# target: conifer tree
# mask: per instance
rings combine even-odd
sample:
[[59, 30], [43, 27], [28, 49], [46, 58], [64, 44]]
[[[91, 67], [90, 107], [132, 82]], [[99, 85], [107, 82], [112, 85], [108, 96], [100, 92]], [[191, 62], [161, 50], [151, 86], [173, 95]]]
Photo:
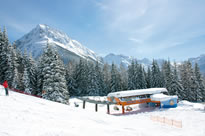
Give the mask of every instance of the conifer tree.
[[42, 67], [43, 83], [42, 90], [43, 92], [42, 97], [46, 99], [50, 100], [67, 104], [69, 99], [69, 93], [66, 84], [65, 73], [66, 75], [63, 63], [56, 51], [48, 44], [42, 56], [41, 61], [43, 63]]
[[156, 61], [154, 60], [153, 59], [151, 70], [152, 75], [151, 76], [151, 81], [152, 79], [151, 83], [151, 87], [161, 87], [161, 75], [159, 67]]
[[13, 88], [17, 88], [19, 84], [19, 77], [17, 69], [17, 60], [16, 51], [13, 47], [9, 42], [6, 30], [6, 28], [5, 27], [3, 32], [4, 33], [0, 32], [0, 60], [1, 58], [0, 65], [1, 69], [0, 70], [0, 82], [4, 82], [2, 81], [7, 80], [8, 82], [9, 87]]
[[196, 103], [197, 99], [197, 95], [200, 90], [199, 89], [199, 84], [196, 80], [196, 75], [195, 77], [194, 71], [192, 67], [192, 65], [190, 61], [188, 61], [186, 65], [187, 65], [187, 71], [189, 76], [189, 80], [190, 86], [188, 94], [190, 94], [188, 96], [188, 100], [191, 101], [195, 101]]
[[134, 60], [132, 60], [131, 65], [128, 66], [128, 90], [132, 90], [136, 89], [135, 82], [135, 65]]
[[24, 68], [23, 78], [24, 92], [30, 94], [31, 94], [30, 81], [28, 70], [28, 68], [26, 65]]
[[105, 85], [103, 81], [103, 75], [102, 70], [100, 66], [98, 60], [95, 65], [94, 74], [95, 77], [96, 75], [96, 89], [98, 93], [98, 97], [99, 95], [102, 96], [104, 95], [103, 91], [105, 87]]
[[85, 61], [81, 59], [77, 65], [76, 64], [76, 68], [74, 72], [75, 73], [74, 78], [76, 82], [77, 88], [77, 92], [78, 94], [76, 95], [81, 96], [83, 96], [89, 93], [87, 91], [87, 86], [88, 86], [87, 84], [88, 80], [87, 82], [88, 69], [87, 62], [85, 62]]
[[190, 61], [185, 61], [183, 65], [182, 63], [181, 73], [180, 71], [181, 75], [181, 77], [183, 88], [184, 86], [184, 91], [182, 95], [183, 97], [183, 99], [190, 101], [197, 101], [197, 92], [199, 92], [199, 85], [197, 81], [196, 82], [196, 77], [193, 70], [192, 65]]
[[147, 87], [145, 76], [145, 73], [142, 65], [140, 63], [138, 71], [139, 73], [138, 72], [139, 76], [138, 75], [139, 81], [138, 79], [139, 82], [139, 89], [146, 89]]
[[110, 73], [110, 69], [108, 64], [106, 62], [103, 67], [103, 81], [105, 85], [103, 92], [104, 92], [104, 95], [108, 95], [106, 94], [110, 93], [110, 85], [109, 87], [110, 83], [110, 79], [111, 79]]
[[18, 85], [17, 89], [22, 90], [24, 90], [23, 80], [24, 66], [23, 61], [23, 57], [20, 51], [16, 48], [15, 44], [14, 42], [13, 46], [16, 52], [17, 60], [16, 59], [17, 66], [18, 76], [19, 82], [18, 80]]
[[23, 78], [23, 88], [25, 89], [23, 89], [26, 93], [31, 94], [30, 81], [29, 74], [28, 70], [29, 72], [29, 65], [27, 53], [28, 52], [24, 51], [23, 62], [24, 67]]
[[8, 82], [8, 84], [11, 88], [12, 86], [14, 76], [14, 72], [13, 74], [15, 68], [13, 64], [12, 49], [11, 45], [8, 45], [7, 52], [6, 56], [5, 57], [7, 64], [6, 62], [5, 70], [6, 68], [5, 73], [5, 80], [9, 81]]
[[19, 57], [17, 53], [17, 50], [15, 45], [15, 41], [12, 46], [11, 52], [12, 60], [13, 72], [13, 76], [12, 87], [18, 89], [20, 89], [21, 85], [20, 76], [21, 76], [19, 70], [18, 71], [19, 63], [18, 64]]
[[135, 89], [141, 89], [140, 82], [141, 82], [140, 75], [140, 70], [139, 65], [136, 59], [134, 67], [134, 83]]
[[37, 87], [36, 91], [37, 89], [36, 95], [42, 96], [43, 86], [44, 74], [43, 76], [44, 72], [43, 74], [43, 69], [45, 64], [44, 63], [45, 58], [43, 58], [43, 55], [41, 55], [38, 60], [37, 63], [37, 68], [36, 72], [37, 76]]
[[167, 89], [170, 95], [174, 95], [175, 93], [175, 91], [174, 93], [172, 88], [171, 90], [171, 86], [173, 81], [173, 73], [171, 68], [171, 64], [169, 60], [168, 61], [164, 61], [162, 68], [162, 72], [164, 76], [165, 86]]
[[88, 83], [87, 85], [87, 89], [88, 95], [93, 96], [99, 96], [100, 92], [98, 91], [100, 91], [98, 87], [99, 87], [98, 84], [97, 77], [94, 64], [93, 63], [89, 63], [89, 69], [87, 79]]
[[[1, 30], [1, 27], [0, 30], [0, 60], [2, 61], [3, 59], [3, 55], [4, 43], [3, 34]], [[3, 81], [4, 79], [3, 75], [3, 71], [4, 70], [0, 69], [0, 83], [1, 83], [5, 82]], [[2, 62], [1, 63], [0, 61], [0, 66], [2, 66]]]
[[151, 88], [151, 86], [152, 82], [151, 84], [152, 78], [151, 80], [152, 76], [151, 71], [149, 66], [147, 72], [146, 76], [146, 80], [147, 88]]
[[205, 87], [202, 76], [200, 72], [200, 71], [199, 67], [197, 63], [195, 63], [195, 67], [194, 70], [197, 83], [198, 81], [199, 88], [197, 89], [198, 93], [197, 91], [196, 101], [198, 102], [205, 101]]
[[120, 84], [119, 86], [120, 80], [120, 78], [119, 73], [115, 64], [113, 63], [112, 62], [111, 73], [111, 77], [110, 84], [111, 92], [116, 92], [120, 90]]
[[32, 56], [31, 52], [30, 55], [28, 59], [30, 65], [29, 68], [29, 73], [30, 83], [31, 93], [33, 94], [37, 94], [38, 93], [37, 88], [37, 66], [35, 61], [32, 57]]
[[188, 100], [188, 91], [190, 87], [189, 82], [186, 80], [189, 78], [186, 68], [185, 61], [180, 67], [180, 77], [182, 85], [184, 89], [183, 93], [182, 91], [180, 95], [181, 97], [181, 99], [186, 100]]
[[66, 74], [67, 86], [71, 97], [72, 96], [77, 96], [77, 91], [76, 93], [77, 89], [76, 82], [74, 78], [74, 73], [75, 67], [76, 67], [74, 62], [72, 61], [70, 61], [67, 66], [66, 69]]
[[8, 83], [11, 88], [18, 88], [19, 86], [19, 76], [17, 68], [18, 64], [17, 66], [17, 58], [16, 51], [13, 47], [13, 46], [9, 44], [8, 48], [7, 52], [8, 51], [5, 59], [7, 59], [7, 70], [5, 72], [5, 79], [8, 80]]
[[180, 95], [183, 93], [184, 89], [181, 83], [181, 81], [180, 81], [178, 76], [179, 76], [177, 71], [177, 67], [176, 63], [174, 63], [173, 78], [170, 88], [170, 92], [174, 94], [171, 95], [177, 95], [179, 99], [180, 99], [184, 98]]
[[128, 74], [126, 69], [122, 63], [120, 65], [120, 69], [119, 73], [120, 71], [120, 76], [121, 80], [119, 81], [121, 81], [120, 86], [121, 84], [121, 90], [127, 90], [128, 88]]
[[24, 55], [23, 61], [24, 67], [23, 81], [24, 87], [24, 91], [29, 94], [36, 94], [34, 95], [38, 94], [37, 85], [37, 71], [36, 67], [37, 67], [34, 60], [33, 59], [31, 53], [30, 56], [27, 56], [27, 52], [25, 50]]
[[[5, 78], [10, 77], [9, 76], [8, 74], [7, 77], [6, 76], [6, 72], [7, 72], [9, 67], [8, 64], [8, 59], [12, 59], [8, 57], [12, 56], [11, 55], [9, 51], [9, 43], [7, 34], [6, 29], [5, 27], [3, 31], [3, 32], [0, 33], [0, 41], [1, 45], [0, 50], [1, 51], [0, 54], [0, 60], [1, 58], [0, 65], [1, 69], [0, 70], [0, 80], [2, 83], [6, 80], [9, 80]], [[11, 85], [11, 82], [8, 84]]]

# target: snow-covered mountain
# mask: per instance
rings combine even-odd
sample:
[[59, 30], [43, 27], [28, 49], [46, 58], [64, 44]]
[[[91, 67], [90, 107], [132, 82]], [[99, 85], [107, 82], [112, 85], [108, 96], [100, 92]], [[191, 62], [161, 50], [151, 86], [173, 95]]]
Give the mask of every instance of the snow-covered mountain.
[[25, 49], [27, 52], [31, 52], [34, 58], [38, 58], [42, 53], [47, 44], [47, 42], [54, 47], [55, 47], [64, 61], [65, 62], [72, 60], [78, 60], [81, 58], [93, 61], [101, 61], [101, 59], [96, 53], [82, 45], [82, 44], [75, 40], [73, 40], [69, 37], [63, 32], [56, 29], [50, 27], [50, 26], [43, 24], [39, 24], [32, 30], [27, 34], [23, 36], [23, 37], [16, 41], [16, 46], [23, 52]]
[[[152, 64], [152, 60], [146, 59], [148, 58], [141, 59], [137, 59], [133, 57], [121, 55], [116, 55], [112, 53], [110, 54], [109, 54], [103, 58], [104, 62], [109, 64], [111, 65], [113, 63], [117, 65], [118, 66], [120, 66], [121, 63], [123, 63], [121, 64], [127, 68], [129, 64], [130, 65], [132, 61], [133, 60], [137, 60], [139, 64], [141, 64], [146, 68]], [[160, 66], [164, 60], [162, 59], [158, 59], [155, 61], [157, 61]]]
[[190, 58], [189, 61], [191, 61], [192, 64], [197, 63], [198, 63], [199, 67], [200, 67], [200, 71], [205, 75], [205, 54], [202, 54], [204, 55], [200, 55], [199, 57], [194, 58]]
[[121, 55], [116, 55], [112, 53], [111, 53], [109, 54], [103, 58], [104, 62], [110, 64], [111, 65], [113, 63], [119, 66], [120, 66], [121, 62], [123, 66], [128, 67], [128, 64], [129, 66], [134, 58], [132, 57]]

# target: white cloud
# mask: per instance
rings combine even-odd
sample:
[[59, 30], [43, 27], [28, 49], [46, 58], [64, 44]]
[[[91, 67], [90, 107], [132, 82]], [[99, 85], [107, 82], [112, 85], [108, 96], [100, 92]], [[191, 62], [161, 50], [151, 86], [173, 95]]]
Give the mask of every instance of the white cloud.
[[94, 1], [94, 2], [96, 5], [97, 6], [101, 9], [103, 10], [107, 10], [109, 8], [104, 4], [102, 2]]
[[184, 44], [188, 44], [189, 41], [204, 34], [205, 34], [205, 15], [201, 13], [205, 13], [205, 8], [202, 1], [197, 1], [175, 0], [153, 0], [155, 1], [147, 0], [111, 0], [106, 0], [101, 2], [101, 7], [107, 7], [101, 9], [103, 16], [103, 20], [108, 32], [114, 33], [117, 35], [120, 33], [124, 35], [128, 40], [132, 41], [134, 45], [141, 44], [140, 49], [136, 46], [137, 49], [136, 52], [140, 52], [140, 50], [144, 50], [144, 52], [150, 52], [155, 53], [155, 52], [168, 50], [170, 48], [178, 47]]
[[139, 44], [143, 43], [143, 41], [139, 39], [133, 38], [129, 38], [128, 40], [133, 42]]
[[146, 13], [147, 7], [147, 0], [142, 0], [144, 1], [138, 0], [115, 0], [109, 1], [111, 0], [105, 0], [105, 1], [99, 4], [104, 14], [104, 19], [106, 24], [107, 22], [109, 29], [117, 29], [126, 31], [126, 30], [131, 24], [135, 23], [135, 21]]

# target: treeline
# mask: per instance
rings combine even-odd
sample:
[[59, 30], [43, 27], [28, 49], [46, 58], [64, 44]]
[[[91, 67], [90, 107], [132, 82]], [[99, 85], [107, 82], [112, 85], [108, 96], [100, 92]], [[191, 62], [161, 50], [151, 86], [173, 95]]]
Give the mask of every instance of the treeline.
[[162, 62], [162, 66], [159, 66], [157, 62], [153, 59], [152, 65], [146, 69], [140, 64], [136, 61], [133, 60], [130, 66], [126, 70], [121, 64], [119, 69], [114, 63], [110, 66], [107, 64], [103, 64], [102, 66], [98, 63], [94, 64], [87, 61], [82, 60], [77, 64], [70, 62], [66, 67], [66, 73], [67, 83], [71, 96], [77, 96], [92, 95], [90, 96], [106, 95], [111, 92], [126, 90], [130, 90], [151, 88], [162, 87], [167, 88], [169, 95], [176, 95], [182, 100], [186, 100], [196, 102], [200, 102], [205, 101], [205, 81], [200, 72], [199, 67], [196, 62], [194, 68], [188, 60], [179, 65], [175, 64], [177, 63], [171, 64], [170, 60]]
[[33, 59], [31, 54], [27, 54], [25, 50], [23, 54], [15, 48], [15, 43], [11, 44], [10, 45], [5, 28], [2, 33], [0, 30], [0, 82], [7, 80], [10, 87], [19, 89], [31, 94], [40, 95], [44, 98], [50, 100], [64, 103], [68, 103], [69, 97], [72, 96], [104, 96], [111, 92], [114, 92], [124, 90], [129, 90], [150, 88], [157, 87], [166, 87], [170, 95], [178, 95], [180, 99], [197, 102], [205, 101], [205, 83], [197, 64], [193, 66], [188, 60], [179, 65], [175, 63], [173, 65], [169, 60], [164, 62], [160, 67], [154, 59], [151, 66], [145, 69], [143, 65], [134, 60], [132, 62], [128, 69], [124, 68], [121, 64], [119, 68], [114, 64], [110, 65], [106, 64], [102, 64], [98, 62], [94, 63], [86, 60], [81, 60], [77, 63], [72, 61], [65, 65], [64, 65], [57, 52], [53, 47], [48, 44], [40, 58], [36, 61]]

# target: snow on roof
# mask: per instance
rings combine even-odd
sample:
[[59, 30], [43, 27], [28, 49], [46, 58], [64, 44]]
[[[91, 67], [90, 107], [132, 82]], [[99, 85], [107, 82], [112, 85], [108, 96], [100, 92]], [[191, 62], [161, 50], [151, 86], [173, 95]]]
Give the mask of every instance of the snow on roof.
[[165, 88], [151, 88], [147, 89], [142, 89], [136, 90], [122, 91], [111, 93], [108, 94], [109, 98], [110, 96], [119, 97], [123, 97], [134, 96], [138, 95], [153, 94], [157, 94], [163, 92], [167, 92], [167, 89]]
[[159, 93], [161, 94], [154, 94], [150, 96], [152, 101], [161, 101], [159, 102], [163, 101], [165, 101], [175, 98], [179, 98], [175, 95], [176, 96], [170, 96], [166, 95]]

